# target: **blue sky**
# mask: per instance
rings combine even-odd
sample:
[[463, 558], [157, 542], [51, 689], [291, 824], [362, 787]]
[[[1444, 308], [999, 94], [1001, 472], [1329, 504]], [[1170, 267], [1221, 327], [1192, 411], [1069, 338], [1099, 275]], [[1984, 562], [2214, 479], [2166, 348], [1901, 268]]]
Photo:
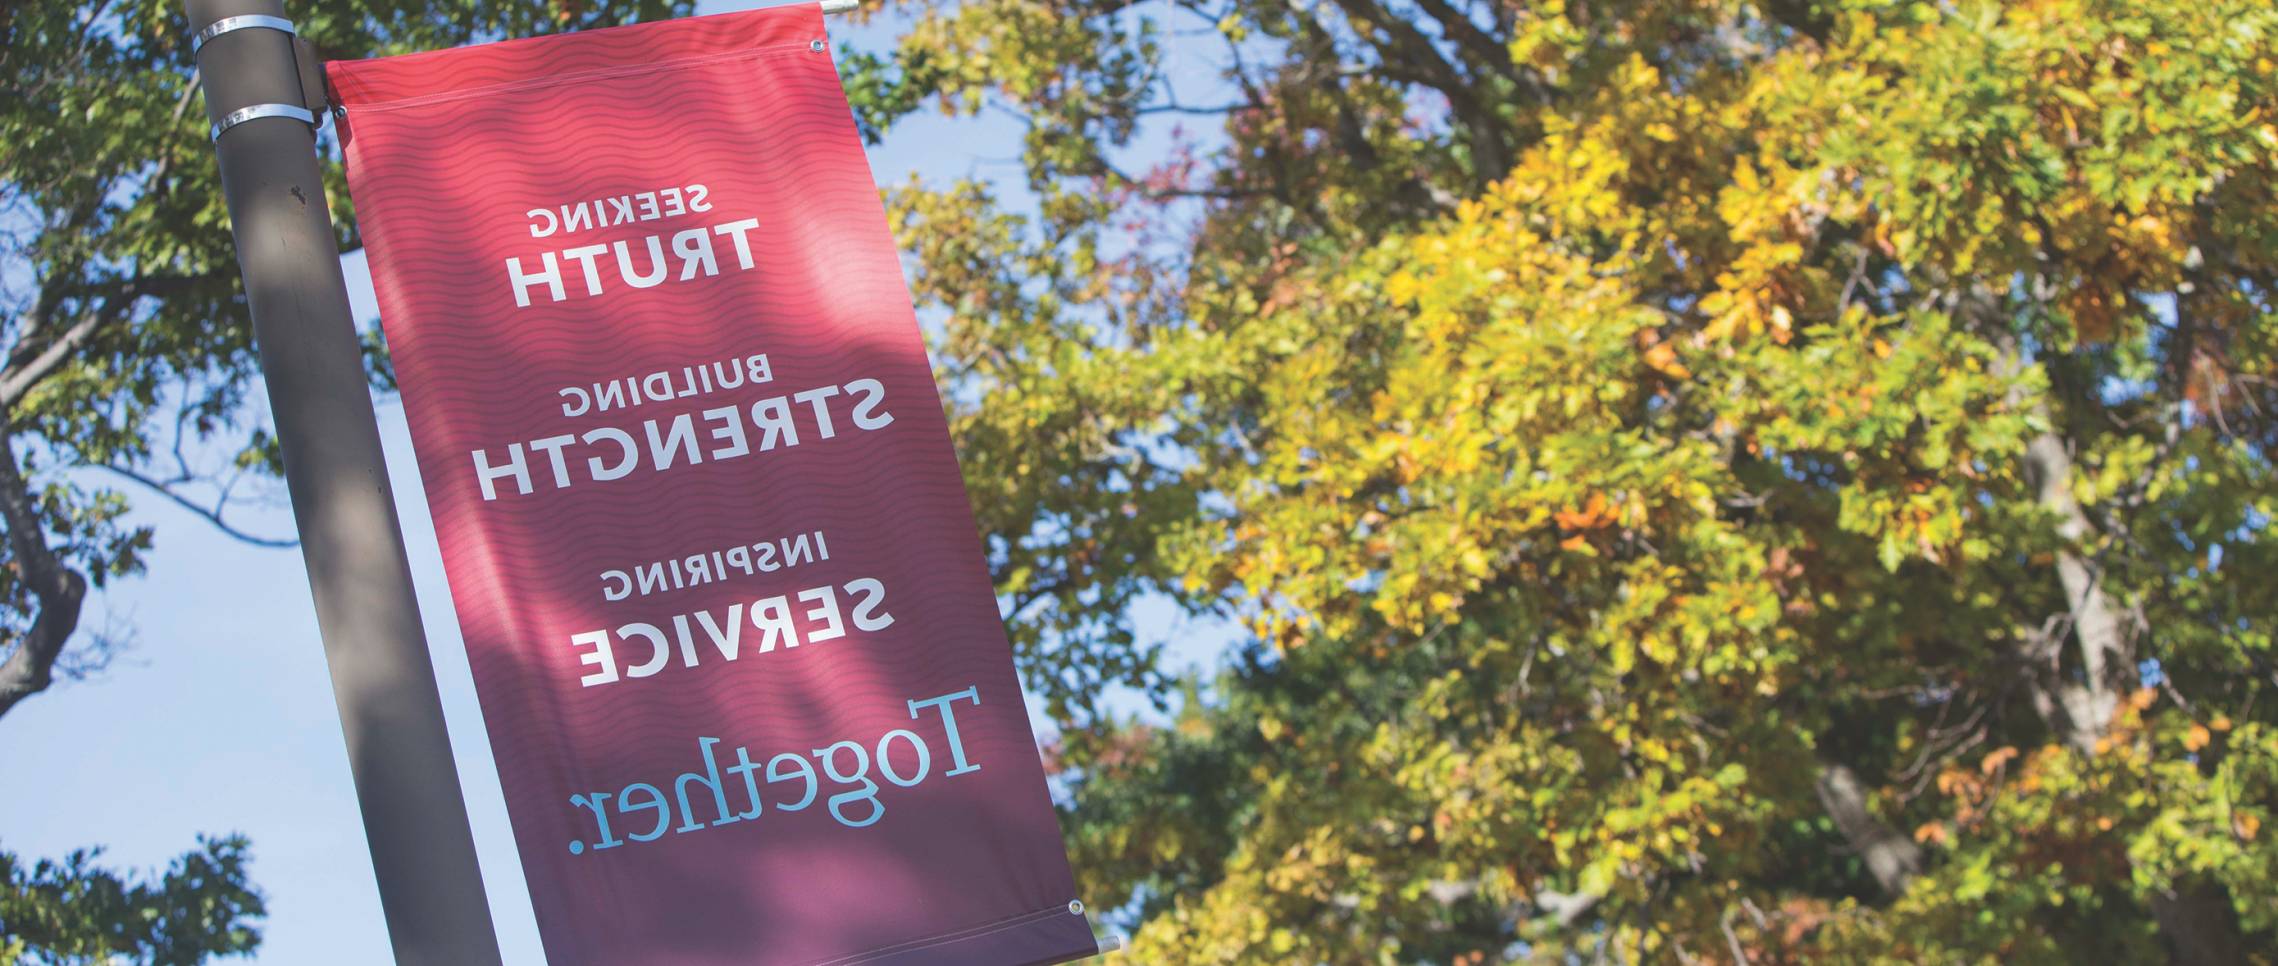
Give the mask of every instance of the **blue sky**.
[[[136, 645], [95, 680], [63, 685], [20, 704], [0, 722], [0, 846], [26, 857], [55, 857], [76, 848], [103, 844], [109, 865], [148, 870], [189, 849], [198, 833], [244, 832], [254, 841], [254, 876], [270, 900], [266, 939], [254, 963], [377, 966], [392, 963], [299, 551], [249, 547], [148, 493], [134, 493], [136, 518], [157, 528], [148, 573], [90, 597], [81, 628], [131, 627]], [[506, 964], [522, 966], [544, 962], [483, 730], [400, 406], [382, 399], [378, 413], [461, 776]], [[929, 112], [909, 119], [869, 154], [874, 175], [882, 185], [917, 175], [934, 184], [971, 176], [995, 182], [1011, 197], [1020, 196], [1019, 123], [999, 113], [954, 121]], [[1178, 662], [1206, 661], [1227, 638], [1225, 629], [1177, 621], [1168, 607], [1149, 607], [1141, 624], [1152, 637], [1179, 637]], [[232, 521], [254, 534], [288, 535], [293, 524], [280, 499], [275, 506], [233, 508]], [[834, 17], [834, 40], [876, 50], [891, 42], [890, 24], [856, 29]], [[376, 317], [362, 258], [343, 260], [359, 319]], [[1185, 63], [1197, 82], [1181, 85], [1182, 97], [1212, 86], [1200, 63]], [[768, 5], [713, 2], [706, 13]]]

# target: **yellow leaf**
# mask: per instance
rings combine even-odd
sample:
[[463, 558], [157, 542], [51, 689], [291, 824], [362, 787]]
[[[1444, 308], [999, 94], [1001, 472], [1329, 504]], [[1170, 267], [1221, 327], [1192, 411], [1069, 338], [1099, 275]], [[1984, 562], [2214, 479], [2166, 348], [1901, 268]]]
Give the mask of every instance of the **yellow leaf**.
[[2232, 820], [2233, 831], [2242, 839], [2249, 840], [2255, 839], [2259, 829], [2260, 822], [2255, 816], [2242, 812], [2234, 812]]
[[2184, 745], [2188, 751], [2196, 752], [2211, 742], [2211, 734], [2205, 726], [2195, 723], [2190, 728], [2184, 739]]

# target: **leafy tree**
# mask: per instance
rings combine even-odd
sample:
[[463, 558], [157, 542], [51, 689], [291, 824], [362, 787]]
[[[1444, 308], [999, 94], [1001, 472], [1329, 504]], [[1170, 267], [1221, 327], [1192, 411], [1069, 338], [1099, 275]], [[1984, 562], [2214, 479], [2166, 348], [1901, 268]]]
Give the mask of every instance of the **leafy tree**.
[[[101, 480], [129, 481], [199, 512], [232, 535], [274, 545], [231, 528], [223, 516], [235, 487], [282, 469], [251, 401], [257, 362], [180, 2], [81, 0], [0, 6], [0, 326], [0, 415], [10, 458], [0, 460], [0, 526], [6, 529], [0, 584], [0, 715], [62, 674], [84, 673], [107, 656], [105, 640], [72, 645], [87, 588], [141, 571], [155, 535], [128, 519], [128, 493]], [[594, 27], [687, 13], [685, 0], [535, 3], [464, 0], [388, 0], [380, 3], [295, 3], [289, 12], [322, 59], [365, 57], [497, 38]], [[336, 164], [328, 183], [345, 253], [360, 245]]]
[[[104, 481], [129, 481], [202, 514], [230, 534], [266, 545], [225, 522], [228, 499], [241, 479], [276, 474], [279, 458], [252, 405], [257, 362], [181, 4], [175, 0], [0, 3], [0, 444], [0, 716], [56, 680], [99, 669], [113, 652], [111, 639], [76, 635], [87, 588], [140, 572], [155, 543], [151, 528], [131, 520], [128, 493]], [[0, 852], [0, 964], [188, 964], [254, 948], [261, 900], [245, 878], [245, 841], [212, 840], [182, 858], [160, 884], [132, 885], [92, 865], [93, 852], [25, 867]], [[506, 36], [585, 28], [686, 13], [677, 0], [609, 0], [547, 4], [451, 0], [328, 1], [290, 4], [300, 30], [324, 57], [362, 57]], [[359, 244], [335, 165], [328, 183], [344, 253]]]
[[[891, 192], [919, 294], [946, 317], [937, 343], [966, 471], [1030, 677], [1062, 719], [1067, 832], [1089, 900], [1130, 909], [1140, 963], [2278, 962], [2278, 728], [2273, 446], [2278, 444], [2278, 13], [2258, 0], [1539, 0], [1165, 0], [971, 0], [900, 5], [915, 24], [894, 50], [848, 61], [849, 92], [874, 137], [920, 107], [1021, 115], [1032, 212], [971, 183]], [[1129, 626], [1129, 602], [1153, 591], [1238, 618], [1253, 639], [1161, 729], [1097, 714], [1102, 684], [1166, 688]], [[1143, 166], [1131, 161], [1134, 133], [1166, 116], [1219, 126]], [[1218, 101], [1172, 86], [1171, 47], [1222, 70]]]
[[159, 882], [132, 884], [93, 864], [100, 852], [77, 851], [60, 862], [41, 861], [26, 870], [11, 853], [0, 852], [0, 966], [116, 966], [195, 966], [211, 957], [252, 953], [261, 941], [251, 922], [264, 914], [262, 898], [246, 878], [247, 843], [241, 836], [218, 840], [200, 839], [200, 849], [177, 858]]

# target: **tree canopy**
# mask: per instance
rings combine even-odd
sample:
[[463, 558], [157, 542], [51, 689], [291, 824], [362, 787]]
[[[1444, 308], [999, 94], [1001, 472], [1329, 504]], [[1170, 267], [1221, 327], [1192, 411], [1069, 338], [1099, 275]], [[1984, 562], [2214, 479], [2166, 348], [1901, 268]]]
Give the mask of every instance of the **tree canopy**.
[[[965, 467], [1025, 670], [1063, 725], [1064, 821], [1087, 899], [1126, 910], [1141, 963], [1842, 962], [2278, 962], [2278, 737], [2271, 535], [2278, 271], [2278, 14], [2257, 0], [1326, 0], [902, 1], [914, 24], [896, 48], [844, 62], [859, 121], [877, 135], [914, 110], [1006, 108], [1023, 118], [1031, 211], [972, 183], [897, 188], [889, 198], [921, 298], [945, 318], [935, 345]], [[13, 5], [0, 14], [6, 252], [0, 513], [8, 534], [0, 713], [61, 670], [87, 584], [135, 572], [153, 536], [123, 520], [126, 495], [72, 469], [102, 466], [173, 490], [275, 465], [247, 401], [252, 358], [178, 9], [140, 2]], [[403, 3], [294, 8], [328, 58], [669, 16], [673, 3]], [[1151, 593], [1239, 619], [1251, 636], [1217, 679], [1166, 682], [1130, 606]], [[1104, 716], [1096, 699], [1111, 682], [1186, 693], [1169, 727]], [[1182, 55], [1219, 66], [1218, 100], [1182, 101], [1169, 65]], [[1213, 130], [1134, 164], [1131, 139], [1173, 119]], [[227, 438], [220, 468], [173, 461], [182, 439]], [[345, 249], [357, 243], [344, 192], [333, 191]]]
[[[257, 366], [217, 168], [212, 158], [184, 10], [179, 2], [77, 0], [0, 7], [0, 324], [0, 412], [10, 456], [0, 460], [0, 560], [0, 714], [64, 675], [102, 663], [107, 642], [91, 634], [73, 640], [87, 588], [142, 571], [155, 534], [126, 518], [133, 492], [170, 498], [224, 526], [232, 489], [282, 469], [255, 402]], [[538, 4], [466, 0], [289, 4], [299, 30], [324, 58], [357, 58], [686, 14], [692, 4], [673, 0]], [[361, 245], [336, 163], [329, 186], [343, 253]]]
[[[257, 365], [216, 165], [210, 148], [183, 8], [178, 1], [0, 3], [0, 532], [0, 716], [62, 679], [97, 671], [113, 656], [117, 639], [80, 628], [88, 589], [140, 572], [157, 543], [152, 528], [128, 516], [134, 493], [169, 498], [256, 543], [290, 543], [238, 533], [226, 521], [228, 501], [241, 480], [276, 473], [279, 459], [255, 404]], [[0, 851], [0, 964], [181, 966], [256, 948], [263, 902], [247, 877], [248, 843], [231, 837], [201, 842], [156, 883], [136, 884], [94, 865], [95, 851], [32, 863]], [[358, 57], [684, 14], [689, 4], [663, 0], [548, 5], [467, 0], [384, 0], [378, 3], [293, 3], [291, 13], [323, 57]], [[360, 244], [335, 167], [331, 192], [344, 253]]]
[[[1066, 829], [1086, 897], [1131, 919], [1134, 961], [1152, 964], [1613, 962], [2278, 963], [2278, 715], [2272, 532], [2278, 375], [2278, 12], [2256, 0], [1538, 0], [911, 1], [899, 46], [846, 61], [856, 112], [874, 134], [919, 109], [1017, 113], [1033, 207], [974, 183], [900, 186], [889, 197], [920, 297], [944, 318], [936, 346], [967, 476], [1029, 675], [1061, 720]], [[1240, 620], [1250, 640], [1161, 727], [1097, 712], [1105, 684], [1168, 689], [1127, 605], [1153, 592]], [[1174, 87], [1173, 53], [1215, 65], [1221, 101]], [[1211, 131], [1134, 161], [1133, 137], [1172, 120]]]
[[242, 837], [200, 841], [200, 848], [181, 857], [156, 882], [134, 883], [94, 864], [100, 851], [78, 851], [59, 861], [41, 860], [26, 868], [9, 853], [0, 853], [0, 964], [7, 966], [195, 966], [214, 956], [245, 954], [257, 949], [261, 938], [252, 923], [265, 913], [261, 897], [246, 879], [247, 843]]

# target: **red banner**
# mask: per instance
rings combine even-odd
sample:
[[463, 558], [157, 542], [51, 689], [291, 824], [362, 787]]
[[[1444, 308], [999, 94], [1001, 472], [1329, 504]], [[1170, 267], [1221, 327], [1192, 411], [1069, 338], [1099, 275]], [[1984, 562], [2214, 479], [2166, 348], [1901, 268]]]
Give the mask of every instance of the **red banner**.
[[814, 3], [328, 66], [378, 300], [520, 854], [551, 966], [1046, 964], [1093, 954], [1097, 947], [1079, 906], [989, 578], [898, 259]]

